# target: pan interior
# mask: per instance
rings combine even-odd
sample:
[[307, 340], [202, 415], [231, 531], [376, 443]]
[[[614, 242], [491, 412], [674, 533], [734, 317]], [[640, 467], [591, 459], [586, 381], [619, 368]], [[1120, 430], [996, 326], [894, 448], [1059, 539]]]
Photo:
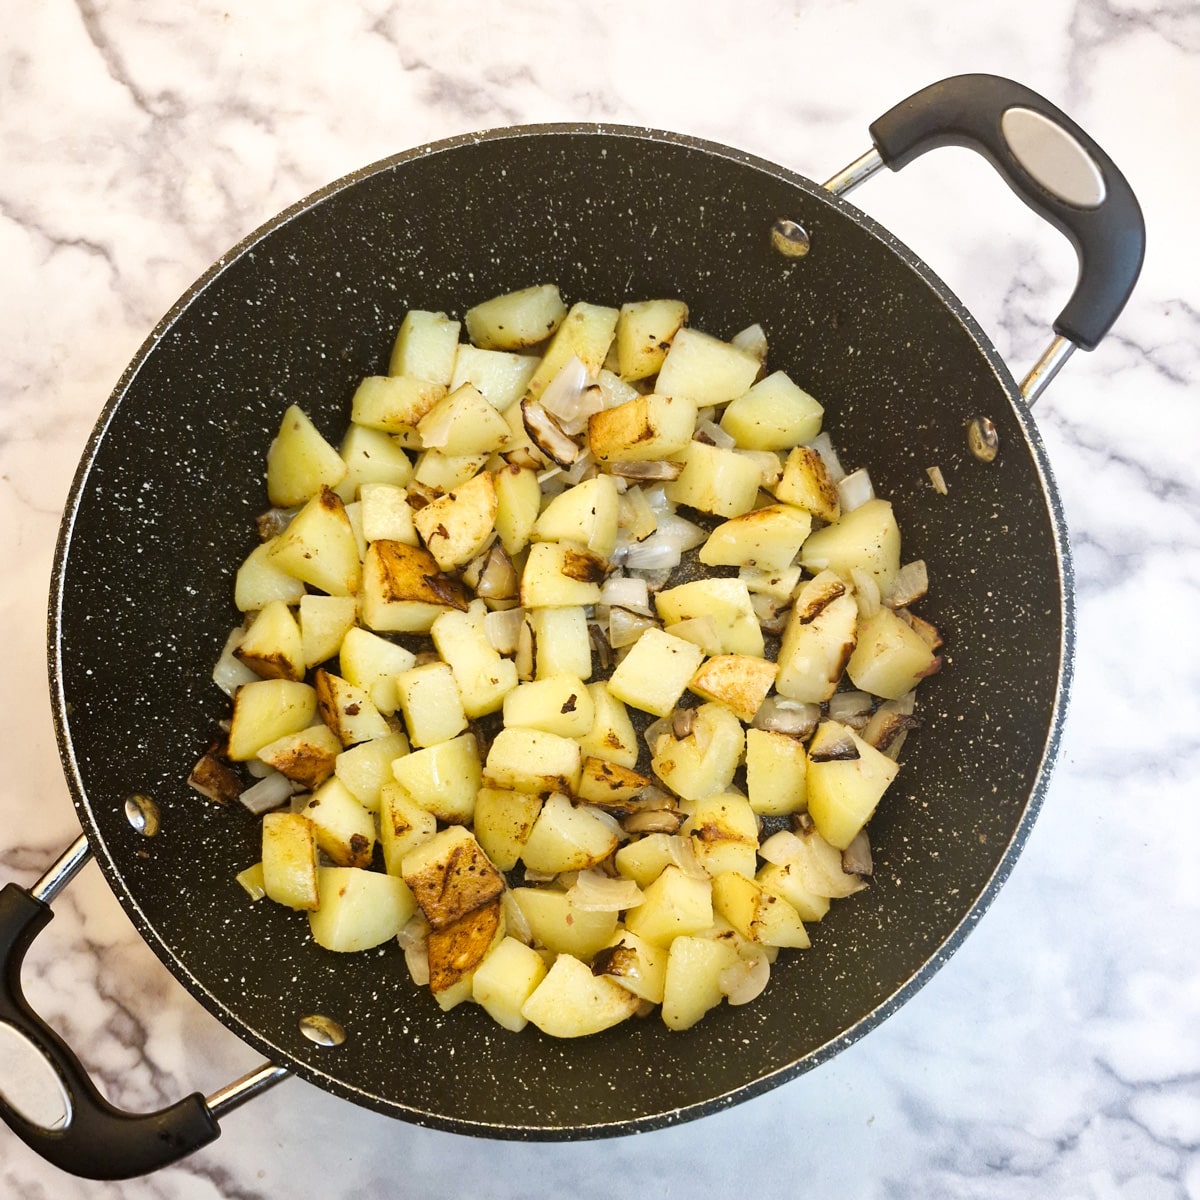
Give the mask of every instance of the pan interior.
[[[567, 1137], [631, 1131], [697, 1115], [762, 1090], [818, 1062], [886, 1014], [942, 960], [1006, 874], [1037, 807], [1044, 765], [1055, 745], [1068, 621], [1061, 524], [1042, 454], [1005, 370], [970, 318], [912, 256], [875, 226], [803, 179], [723, 148], [641, 131], [554, 127], [459, 140], [399, 157], [343, 181], [282, 216], [219, 263], [169, 314], [117, 386], [81, 465], [61, 535], [51, 615], [52, 680], [64, 761], [80, 815], [112, 887], [162, 961], [211, 1011], [272, 1058], [351, 1100], [413, 1121], [492, 1136]], [[286, 404], [298, 403], [330, 439], [339, 438], [358, 379], [381, 372], [402, 314], [413, 307], [454, 313], [503, 290], [556, 281], [569, 302], [679, 296], [691, 305], [691, 325], [725, 338], [756, 320], [768, 333], [771, 369], [781, 368], [820, 399], [846, 466], [868, 465], [878, 492], [895, 503], [906, 559], [925, 558], [934, 588], [920, 610], [947, 635], [946, 670], [922, 686], [923, 729], [906, 744], [903, 770], [871, 826], [877, 883], [812, 928], [813, 950], [782, 956], [767, 993], [748, 1008], [720, 1007], [686, 1035], [648, 1019], [575, 1043], [505, 1033], [467, 1005], [446, 1014], [410, 983], [397, 947], [342, 957], [315, 948], [303, 918], [268, 903], [250, 904], [232, 876], [258, 858], [256, 820], [205, 802], [184, 781], [227, 705], [209, 675], [233, 623], [232, 572], [256, 542], [254, 518], [265, 506], [263, 456]], [[996, 422], [1003, 452], [989, 467], [967, 454], [963, 424], [980, 413]], [[772, 250], [768, 231], [779, 216], [801, 223], [812, 239], [808, 256], [789, 259]], [[135, 834], [123, 813], [130, 792], [154, 797], [162, 826], [153, 840]], [[308, 1012], [335, 1017], [348, 1035], [336, 1049], [312, 1044], [297, 1025]], [[939, 466], [950, 486], [944, 497], [930, 487], [925, 468]]]

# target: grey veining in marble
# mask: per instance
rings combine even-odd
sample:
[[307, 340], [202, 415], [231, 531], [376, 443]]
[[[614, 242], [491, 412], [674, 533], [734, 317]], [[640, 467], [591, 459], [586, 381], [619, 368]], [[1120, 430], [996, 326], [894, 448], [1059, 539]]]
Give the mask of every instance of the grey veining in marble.
[[[0, 611], [8, 645], [0, 681], [0, 881], [32, 882], [77, 832], [54, 742], [45, 681], [45, 603], [58, 520], [79, 455], [108, 393], [158, 318], [211, 262], [276, 211], [355, 167], [436, 138], [508, 123], [588, 119], [649, 125], [722, 141], [824, 179], [867, 149], [866, 124], [902, 96], [941, 76], [978, 69], [1011, 75], [1048, 95], [1091, 132], [1127, 173], [1144, 206], [1150, 242], [1141, 282], [1127, 312], [1095, 354], [1076, 354], [1035, 410], [1060, 488], [1075, 551], [1079, 628], [1075, 686], [1059, 768], [1023, 857], [995, 904], [947, 967], [893, 1018], [830, 1063], [775, 1092], [695, 1124], [610, 1143], [540, 1146], [492, 1143], [407, 1127], [291, 1081], [227, 1118], [220, 1142], [157, 1177], [113, 1186], [64, 1178], [0, 1129], [0, 1195], [32, 1199], [362, 1196], [795, 1196], [1200, 1200], [1200, 804], [1200, 475], [1200, 262], [1195, 243], [1196, 114], [1200, 109], [1200, 10], [1192, 0], [1027, 0], [948, 7], [932, 0], [614, 2], [417, 5], [370, 0], [171, 5], [159, 0], [47, 0], [13, 9], [0, 50], [0, 541]], [[196, 1004], [141, 942], [93, 866], [62, 897], [26, 968], [29, 997], [70, 1039], [115, 1103], [139, 1109], [218, 1087], [256, 1065], [257, 1057]], [[924, 256], [973, 311], [1019, 377], [1040, 351], [1075, 276], [1072, 253], [966, 152], [948, 151], [866, 185], [853, 199]]]

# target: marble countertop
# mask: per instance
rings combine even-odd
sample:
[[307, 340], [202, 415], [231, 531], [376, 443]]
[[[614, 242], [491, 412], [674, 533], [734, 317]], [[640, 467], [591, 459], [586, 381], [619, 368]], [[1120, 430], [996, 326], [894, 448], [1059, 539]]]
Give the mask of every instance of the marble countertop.
[[[1140, 194], [1150, 252], [1135, 297], [1104, 345], [1074, 357], [1037, 407], [1075, 550], [1079, 621], [1076, 683], [1059, 765], [1026, 850], [992, 908], [946, 967], [898, 1013], [833, 1061], [771, 1093], [696, 1123], [613, 1142], [525, 1145], [474, 1140], [397, 1124], [291, 1079], [225, 1120], [221, 1141], [152, 1178], [108, 1186], [63, 1177], [0, 1128], [0, 1194], [19, 1198], [351, 1196], [697, 1196], [925, 1197], [1200, 1198], [1200, 875], [1194, 861], [1200, 838], [1200, 641], [1194, 616], [1200, 601], [1199, 285], [1194, 223], [1195, 115], [1200, 109], [1200, 11], [1192, 0], [1019, 0], [954, 7], [923, 0], [608, 3], [391, 4], [378, 0], [174, 4], [159, 0], [44, 0], [10, 12], [0, 53], [0, 555], [0, 606], [9, 649], [0, 682], [0, 881], [32, 882], [79, 831], [58, 761], [46, 685], [44, 612], [58, 522], [78, 457], [109, 391], [156, 321], [212, 260], [277, 211], [351, 169], [428, 140], [509, 123], [594, 119], [672, 129], [740, 147], [823, 180], [868, 148], [868, 122], [922, 84], [967, 70], [1019, 78], [1062, 106], [1113, 155]], [[117, 1105], [154, 1108], [193, 1090], [210, 1092], [256, 1065], [259, 1057], [192, 1000], [141, 941], [93, 865], [62, 896], [25, 969], [29, 997], [65, 1034]], [[970, 154], [952, 150], [864, 187], [854, 200], [923, 256], [974, 312], [1018, 378], [1041, 350], [1074, 278], [1074, 255]]]

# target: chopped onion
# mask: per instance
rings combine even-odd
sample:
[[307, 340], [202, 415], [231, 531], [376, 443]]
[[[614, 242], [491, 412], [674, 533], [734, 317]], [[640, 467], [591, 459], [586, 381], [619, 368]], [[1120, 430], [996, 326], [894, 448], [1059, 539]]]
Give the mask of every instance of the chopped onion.
[[609, 828], [614, 835], [622, 842], [628, 840], [628, 836], [617, 817], [596, 806], [587, 806], [587, 810], [591, 815]]
[[783, 473], [783, 465], [778, 454], [772, 451], [764, 451], [740, 449], [736, 451], [740, 457], [752, 460], [759, 468], [761, 487], [771, 491], [779, 481]]
[[631, 545], [626, 552], [624, 562], [628, 568], [639, 570], [673, 568], [679, 565], [682, 560], [682, 552], [677, 540], [663, 537], [656, 533], [642, 542]]
[[731, 449], [736, 445], [736, 439], [711, 420], [697, 423], [693, 439], [704, 441], [718, 448]]
[[924, 560], [915, 560], [902, 566], [898, 572], [886, 602], [891, 608], [900, 608], [916, 602], [927, 594], [929, 583], [927, 568]]
[[832, 482], [838, 484], [846, 475], [828, 433], [822, 431], [807, 444], [820, 455]]
[[669, 836], [668, 851], [669, 862], [678, 868], [686, 875], [694, 879], [706, 880], [711, 878], [706, 870], [695, 855], [690, 837], [679, 835]]
[[245, 630], [241, 625], [230, 631], [212, 674], [213, 681], [231, 698], [240, 685], [258, 680], [259, 676], [234, 655], [234, 651], [244, 639]]
[[429, 922], [421, 911], [417, 911], [409, 920], [399, 932], [397, 938], [400, 947], [405, 950], [415, 947], [424, 945], [431, 927]]
[[614, 606], [609, 611], [607, 640], [612, 649], [619, 649], [634, 644], [648, 629], [661, 627], [656, 618], [633, 612], [621, 607]]
[[506, 888], [502, 895], [501, 903], [506, 933], [527, 945], [531, 945], [533, 941], [532, 929], [524, 912], [513, 896], [512, 889]]
[[650, 591], [657, 592], [669, 582], [674, 567], [664, 567], [660, 568], [637, 569], [634, 573], [645, 580]]
[[849, 845], [842, 853], [842, 867], [844, 872], [848, 874], [869, 876], [873, 874], [873, 863], [871, 849], [867, 834], [864, 828], [852, 840]]
[[863, 505], [875, 496], [873, 486], [866, 468], [861, 468], [845, 476], [837, 483], [841, 512], [845, 514]]
[[238, 873], [234, 878], [250, 897], [253, 902], [263, 898], [266, 894], [262, 863], [260, 861]]
[[649, 461], [617, 460], [607, 463], [609, 473], [613, 476], [630, 480], [649, 481], [673, 481], [682, 474], [684, 464], [678, 461], [658, 460]]
[[265, 762], [256, 758], [245, 761], [243, 765], [248, 774], [253, 778], [258, 779], [264, 778], [268, 775], [275, 769]]
[[[579, 432], [566, 429], [569, 423], [577, 418], [583, 406], [583, 398], [590, 384], [587, 368], [578, 356], [573, 355], [563, 365], [545, 388], [540, 397], [540, 402], [544, 409], [552, 415], [567, 432]], [[601, 396], [600, 403], [593, 411], [598, 411], [603, 402]]]
[[872, 704], [872, 697], [863, 691], [843, 691], [835, 693], [829, 702], [828, 712], [831, 719], [859, 730], [865, 726], [870, 716]]
[[718, 978], [719, 987], [731, 1005], [737, 1006], [751, 1002], [761, 994], [767, 985], [770, 974], [770, 961], [765, 953], [751, 951], [748, 957], [739, 957], [739, 961], [721, 971]]
[[657, 516], [648, 503], [643, 489], [639, 486], [630, 486], [620, 498], [618, 504], [618, 515], [619, 527], [633, 541], [642, 541], [657, 530]]
[[698, 525], [672, 512], [660, 515], [658, 519], [657, 536], [677, 542], [681, 551], [687, 551], [703, 545], [708, 539], [708, 533]]
[[274, 507], [261, 514], [256, 518], [256, 527], [261, 541], [265, 542], [278, 535], [284, 531], [298, 512], [300, 508], [286, 508]]
[[649, 598], [649, 592], [644, 579], [614, 574], [606, 580], [601, 589], [599, 603], [624, 608], [634, 612], [649, 616], [653, 614]]
[[423, 940], [418, 944], [407, 947], [403, 951], [406, 965], [413, 983], [419, 987], [428, 985], [430, 978], [430, 969], [427, 942]]
[[753, 727], [774, 732], [785, 733], [794, 737], [807, 737], [816, 727], [820, 719], [820, 705], [797, 701], [774, 695], [767, 698], [760, 707], [752, 722]]
[[874, 576], [860, 568], [852, 568], [851, 573], [851, 579], [855, 587], [855, 597], [860, 617], [865, 620], [875, 616], [879, 611], [881, 602], [879, 586]]
[[255, 816], [281, 807], [290, 800], [293, 793], [292, 781], [280, 772], [273, 772], [242, 792], [239, 797], [240, 802]]
[[731, 339], [731, 345], [756, 359], [761, 363], [765, 363], [768, 350], [767, 338], [761, 325], [756, 323], [742, 330]]
[[568, 900], [579, 910], [593, 912], [618, 912], [636, 907], [644, 901], [643, 893], [634, 880], [623, 878], [612, 878], [595, 869], [579, 871], [574, 883], [567, 891]]
[[519, 608], [488, 612], [483, 621], [485, 634], [490, 644], [498, 653], [507, 655], [516, 654], [520, 631], [526, 610]]
[[926, 468], [926, 472], [935, 491], [939, 494], [944, 496], [948, 494], [948, 486], [940, 467], [935, 465], [930, 467]]
[[780, 830], [761, 842], [758, 853], [763, 860], [773, 865], [787, 866], [800, 860], [804, 852], [804, 846], [801, 838], [788, 830]]
[[643, 489], [645, 498], [650, 509], [658, 516], [675, 511], [675, 505], [667, 498], [664, 485]]
[[570, 486], [574, 486], [599, 473], [599, 469], [590, 451], [586, 448], [578, 459], [563, 474], [564, 481]]
[[568, 436], [546, 409], [537, 401], [527, 399], [520, 401], [524, 426], [528, 435], [538, 449], [561, 468], [569, 467], [582, 454], [582, 448]]

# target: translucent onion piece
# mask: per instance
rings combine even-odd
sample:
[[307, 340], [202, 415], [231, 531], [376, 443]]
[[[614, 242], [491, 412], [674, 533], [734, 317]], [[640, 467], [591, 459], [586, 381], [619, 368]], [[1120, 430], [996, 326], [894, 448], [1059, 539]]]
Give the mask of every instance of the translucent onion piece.
[[259, 815], [281, 807], [290, 800], [293, 793], [292, 781], [279, 772], [273, 772], [242, 792], [239, 797], [240, 802], [254, 815]]
[[858, 729], [865, 725], [870, 716], [872, 705], [872, 697], [865, 692], [857, 691], [836, 692], [829, 702], [829, 718]]
[[578, 459], [563, 474], [564, 481], [570, 486], [574, 486], [593, 476], [598, 473], [598, 467], [589, 449], [584, 451]]
[[842, 466], [828, 434], [823, 432], [812, 439], [809, 445], [821, 456], [832, 481], [836, 484], [845, 478], [846, 473]]
[[682, 474], [684, 465], [681, 461], [658, 460], [645, 461], [615, 460], [608, 463], [608, 471], [615, 478], [644, 481], [673, 481]]
[[875, 577], [859, 568], [852, 568], [851, 573], [851, 579], [855, 588], [855, 598], [861, 618], [867, 619], [877, 614], [881, 605], [880, 591]]
[[586, 366], [577, 356], [572, 356], [563, 365], [544, 390], [540, 398], [543, 408], [557, 419], [566, 431], [566, 422], [573, 420], [578, 414], [582, 406], [584, 394], [590, 382]]
[[761, 325], [756, 323], [742, 330], [731, 339], [731, 345], [757, 359], [760, 363], [765, 362], [768, 349], [767, 337]]
[[627, 532], [630, 541], [641, 541], [655, 532], [657, 528], [657, 516], [647, 501], [645, 493], [640, 486], [630, 486], [620, 498], [618, 509], [620, 530]]
[[418, 987], [428, 986], [430, 979], [430, 970], [427, 943], [423, 940], [420, 944], [404, 948], [404, 956], [406, 965], [413, 983]]
[[405, 925], [397, 935], [397, 939], [402, 949], [406, 950], [415, 947], [424, 945], [431, 927], [428, 921], [422, 913], [418, 911]]
[[651, 592], [656, 592], [663, 588], [670, 580], [674, 567], [666, 567], [640, 570], [634, 572], [645, 580]]
[[679, 565], [682, 560], [682, 549], [676, 540], [663, 537], [657, 533], [644, 541], [630, 546], [626, 552], [624, 560], [625, 565], [631, 569], [647, 570], [670, 569]]
[[653, 755], [656, 741], [664, 734], [672, 734], [672, 724], [671, 715], [652, 722], [646, 728], [643, 735], [648, 747]]
[[260, 779], [264, 778], [274, 770], [270, 765], [258, 759], [252, 759], [247, 761], [243, 764], [248, 774], [256, 779]]
[[648, 616], [654, 614], [650, 606], [649, 592], [644, 579], [614, 574], [607, 579], [601, 588], [600, 603], [622, 608]]
[[506, 888], [501, 899], [502, 910], [506, 933], [527, 945], [531, 945], [533, 941], [533, 936], [531, 928], [525, 915], [519, 904], [514, 900], [512, 892]]
[[509, 655], [516, 653], [521, 626], [526, 612], [522, 607], [505, 610], [488, 612], [483, 621], [485, 634], [490, 644], [499, 653]]
[[875, 497], [874, 489], [866, 468], [860, 468], [846, 476], [838, 482], [839, 503], [843, 514], [852, 511]]
[[571, 903], [581, 911], [604, 912], [619, 912], [641, 905], [644, 896], [634, 880], [622, 878], [612, 878], [597, 870], [590, 869], [579, 872], [573, 885], [568, 889], [567, 896]]
[[770, 962], [765, 954], [753, 954], [722, 970], [718, 980], [720, 989], [725, 995], [730, 1005], [740, 1005], [748, 1003], [757, 998], [766, 987], [770, 976]]
[[698, 525], [674, 513], [667, 513], [659, 516], [656, 536], [677, 543], [681, 551], [686, 551], [702, 545], [707, 541], [709, 534]]
[[787, 866], [800, 860], [804, 853], [804, 847], [802, 839], [788, 830], [780, 830], [763, 841], [758, 850], [759, 856], [768, 863], [779, 866]]
[[669, 838], [669, 854], [670, 862], [677, 867], [686, 875], [694, 879], [706, 880], [711, 878], [703, 866], [695, 856], [690, 836], [674, 835]]
[[816, 726], [820, 719], [820, 708], [816, 704], [790, 700], [777, 696], [768, 696], [761, 706], [752, 723], [753, 727], [798, 737], [806, 737]]
[[423, 427], [420, 431], [421, 446], [426, 449], [440, 449], [446, 445], [455, 420], [455, 414], [448, 404], [438, 412], [431, 413], [432, 420], [423, 419]]
[[674, 513], [674, 504], [667, 498], [663, 484], [658, 486], [643, 488], [644, 495], [648, 505], [655, 514], [660, 516], [665, 513]]
[[695, 432], [698, 440], [706, 441], [713, 446], [724, 449], [732, 449], [736, 444], [736, 440], [712, 420], [697, 423]]
[[609, 611], [607, 638], [609, 645], [615, 650], [634, 644], [649, 628], [659, 628], [659, 622], [652, 617], [630, 611], [624, 608], [614, 606]]
[[591, 815], [606, 825], [621, 842], [627, 841], [629, 836], [620, 823], [617, 817], [597, 807], [589, 806], [588, 810]]
[[243, 684], [256, 681], [260, 678], [257, 674], [237, 658], [233, 652], [241, 643], [245, 635], [245, 630], [240, 625], [230, 631], [212, 674], [213, 681], [230, 697]]
[[925, 596], [928, 590], [929, 582], [927, 569], [924, 560], [915, 560], [901, 566], [887, 600], [888, 605], [894, 608], [903, 607], [916, 602]]

